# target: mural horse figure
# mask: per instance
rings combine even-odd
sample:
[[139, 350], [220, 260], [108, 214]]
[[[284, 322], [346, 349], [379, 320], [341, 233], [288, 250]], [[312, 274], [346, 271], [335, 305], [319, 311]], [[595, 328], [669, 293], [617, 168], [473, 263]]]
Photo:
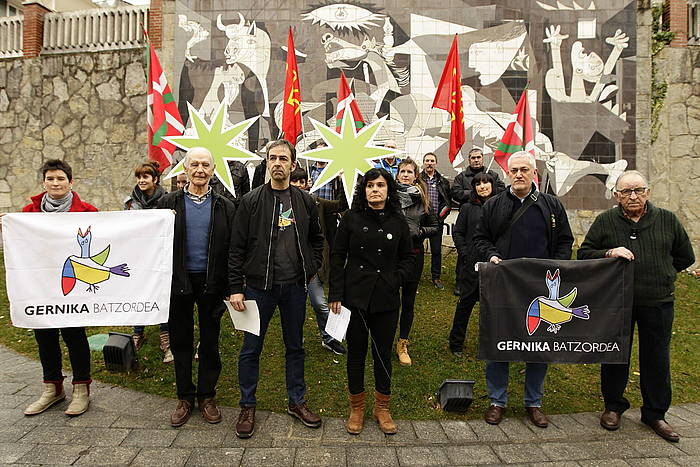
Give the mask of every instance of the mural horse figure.
[[64, 264], [62, 274], [62, 289], [64, 296], [71, 292], [78, 280], [89, 285], [87, 291], [95, 292], [98, 288], [97, 284], [108, 280], [112, 274], [126, 277], [130, 276], [128, 267], [126, 263], [111, 267], [104, 266], [110, 251], [110, 244], [98, 254], [90, 256], [90, 247], [92, 236], [89, 226], [84, 234], [78, 229], [77, 241], [81, 248], [81, 252], [80, 256], [72, 255], [67, 258]]
[[558, 268], [553, 275], [548, 269], [546, 276], [546, 283], [549, 290], [549, 297], [540, 296], [534, 299], [530, 304], [528, 308], [527, 321], [527, 329], [530, 336], [537, 330], [542, 320], [549, 324], [547, 330], [556, 334], [561, 328], [561, 324], [571, 321], [573, 316], [585, 320], [589, 319], [589, 310], [587, 305], [575, 308], [570, 308], [577, 295], [577, 288], [575, 287], [565, 296], [559, 298], [559, 291], [561, 279]]

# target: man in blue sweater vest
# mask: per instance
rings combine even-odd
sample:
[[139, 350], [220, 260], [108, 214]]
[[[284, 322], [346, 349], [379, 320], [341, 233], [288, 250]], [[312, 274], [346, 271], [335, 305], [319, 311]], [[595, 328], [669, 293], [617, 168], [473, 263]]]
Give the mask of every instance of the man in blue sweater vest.
[[[568, 260], [571, 256], [573, 239], [565, 209], [556, 197], [539, 192], [533, 181], [536, 172], [534, 156], [523, 150], [512, 154], [508, 160], [508, 174], [511, 184], [505, 191], [489, 199], [483, 207], [482, 216], [473, 238], [476, 249], [482, 260], [497, 264], [503, 260], [523, 257]], [[484, 417], [487, 423], [495, 425], [501, 423], [508, 399], [509, 362], [486, 361], [486, 381], [491, 403]], [[548, 366], [544, 363], [526, 363], [525, 378], [524, 404], [530, 420], [534, 425], [543, 428], [548, 427], [548, 420], [541, 408], [544, 391], [544, 381]]]
[[[600, 214], [595, 220], [577, 254], [579, 259], [615, 257], [635, 262], [632, 325], [637, 324], [639, 343], [640, 384], [642, 397], [641, 419], [661, 437], [672, 442], [679, 442], [679, 436], [664, 419], [671, 402], [670, 357], [670, 345], [674, 312], [674, 285], [676, 273], [694, 264], [695, 258], [689, 237], [675, 214], [667, 210], [654, 206], [649, 200], [650, 192], [647, 180], [639, 171], [625, 171], [618, 179], [614, 193], [619, 205]], [[599, 423], [606, 429], [612, 431], [619, 428], [622, 414], [630, 405], [624, 394], [629, 376], [629, 364], [601, 364], [601, 389], [606, 405]]]
[[[189, 149], [184, 166], [189, 181], [183, 188], [163, 196], [159, 201], [158, 208], [172, 209], [176, 212], [173, 251], [173, 272], [171, 292], [169, 324], [171, 347], [174, 359], [178, 404], [171, 416], [171, 426], [178, 427], [186, 423], [190, 416], [196, 397], [202, 417], [209, 423], [221, 422], [221, 413], [215, 402], [216, 386], [222, 367], [219, 350], [220, 321], [225, 309], [223, 299], [229, 295], [227, 258], [235, 213], [235, 205], [221, 195], [212, 192], [209, 182], [215, 169], [214, 160], [209, 150], [200, 147]], [[192, 381], [192, 373], [194, 318], [194, 303], [197, 304], [200, 340], [197, 385]]]

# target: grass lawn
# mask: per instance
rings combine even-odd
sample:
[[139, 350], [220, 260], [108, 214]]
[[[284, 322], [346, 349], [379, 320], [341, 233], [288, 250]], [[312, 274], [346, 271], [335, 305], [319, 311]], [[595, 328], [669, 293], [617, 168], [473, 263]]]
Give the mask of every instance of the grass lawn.
[[[400, 367], [394, 355], [392, 414], [398, 419], [480, 418], [488, 404], [482, 362], [475, 358], [478, 346], [478, 312], [474, 312], [469, 326], [465, 358], [455, 358], [447, 349], [447, 335], [451, 326], [456, 300], [453, 294], [455, 255], [447, 255], [443, 263], [443, 279], [447, 286], [443, 291], [436, 290], [430, 282], [428, 257], [416, 305], [415, 317], [409, 351], [414, 363], [411, 367]], [[700, 308], [700, 281], [683, 274], [677, 281], [675, 320], [672, 347], [672, 372], [675, 403], [700, 401], [700, 386], [697, 379], [700, 374], [700, 322], [696, 311]], [[305, 330], [306, 342], [306, 379], [310, 406], [322, 415], [341, 417], [347, 413], [345, 357], [335, 355], [321, 347], [313, 312], [309, 305]], [[546, 380], [544, 407], [547, 413], [568, 413], [603, 409], [599, 388], [599, 365], [551, 365]], [[130, 374], [113, 374], [106, 371], [101, 352], [93, 352], [93, 378], [137, 390], [172, 397], [176, 396], [173, 366], [161, 363], [162, 355], [158, 347], [158, 326], [147, 327], [147, 341], [140, 353], [140, 369]], [[278, 313], [270, 326], [261, 361], [261, 378], [257, 393], [259, 409], [281, 411], [286, 409], [286, 396], [284, 370], [284, 353]], [[237, 358], [242, 339], [241, 333], [233, 329], [227, 314], [223, 321], [221, 339], [223, 370], [218, 386], [218, 401], [224, 405], [237, 406], [239, 395], [237, 381]], [[444, 379], [476, 379], [474, 403], [466, 415], [447, 414], [438, 409], [434, 393]], [[5, 284], [4, 268], [0, 263], [0, 343], [34, 358], [38, 358], [32, 331], [13, 327], [10, 320]], [[511, 406], [522, 412], [523, 364], [512, 364], [511, 369]], [[641, 404], [636, 349], [633, 353], [628, 395], [633, 407]], [[130, 332], [129, 328], [88, 328], [88, 334], [104, 333], [108, 330]], [[371, 362], [366, 373], [367, 388], [373, 388]], [[70, 368], [65, 350], [63, 368]]]

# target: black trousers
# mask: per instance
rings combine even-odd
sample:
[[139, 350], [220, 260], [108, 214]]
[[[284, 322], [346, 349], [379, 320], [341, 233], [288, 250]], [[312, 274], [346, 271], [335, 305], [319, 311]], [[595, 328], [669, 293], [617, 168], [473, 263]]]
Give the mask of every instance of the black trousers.
[[415, 251], [415, 268], [401, 287], [401, 309], [399, 329], [399, 337], [403, 339], [408, 339], [414, 318], [414, 312], [416, 296], [424, 264], [424, 251]]
[[42, 365], [44, 381], [59, 381], [63, 380], [62, 367], [62, 354], [59, 342], [59, 332], [67, 346], [73, 374], [73, 382], [86, 382], [91, 380], [90, 371], [91, 365], [89, 344], [83, 327], [72, 327], [74, 328], [38, 329], [34, 330], [35, 339], [38, 345], [40, 360]]
[[[194, 402], [195, 397], [199, 399], [214, 397], [216, 393], [216, 386], [222, 367], [219, 351], [220, 322], [225, 309], [222, 296], [203, 292], [205, 288], [206, 273], [190, 273], [189, 277], [193, 292], [185, 295], [175, 295], [171, 296], [170, 315], [168, 323], [170, 336], [170, 348], [173, 354], [178, 399]], [[198, 311], [200, 340], [199, 349], [199, 359], [197, 385], [192, 382], [192, 363], [194, 351], [194, 306], [196, 302]]]
[[441, 251], [444, 225], [441, 221], [438, 226], [438, 232], [432, 236], [428, 238], [430, 246], [431, 258], [431, 277], [433, 280], [440, 279], [441, 275], [441, 257], [442, 249]]
[[477, 286], [472, 293], [466, 296], [460, 297], [456, 307], [451, 330], [449, 336], [449, 344], [450, 350], [454, 352], [457, 351], [461, 352], [463, 349], [469, 321], [474, 305], [479, 301], [479, 290]]
[[373, 366], [376, 391], [386, 395], [391, 395], [391, 382], [392, 366], [391, 361], [393, 341], [396, 330], [399, 310], [380, 313], [369, 313], [363, 310], [351, 308], [351, 317], [346, 336], [347, 346], [347, 366], [348, 386], [351, 394], [358, 394], [365, 391], [364, 378], [368, 342], [372, 347]]
[[[637, 306], [633, 307], [633, 314], [631, 335], [633, 336], [635, 322], [638, 326], [639, 344], [640, 385], [643, 402], [641, 410], [641, 417], [643, 421], [649, 422], [663, 419], [671, 403], [670, 354], [670, 344], [674, 312], [673, 302], [668, 302], [649, 307]], [[601, 387], [606, 409], [620, 413], [628, 409], [630, 405], [624, 394], [629, 376], [629, 363], [627, 364], [601, 364]]]

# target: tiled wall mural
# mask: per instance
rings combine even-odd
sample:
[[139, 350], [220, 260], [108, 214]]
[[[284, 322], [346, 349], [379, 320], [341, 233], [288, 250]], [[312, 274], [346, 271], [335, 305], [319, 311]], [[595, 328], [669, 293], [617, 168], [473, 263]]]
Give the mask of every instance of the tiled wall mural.
[[[209, 117], [221, 101], [226, 103], [231, 123], [262, 114], [241, 144], [252, 150], [280, 135], [287, 33], [289, 26], [293, 29], [300, 75], [303, 115], [322, 121], [333, 121], [341, 69], [351, 81], [365, 121], [389, 116], [378, 140], [394, 139], [410, 155], [419, 157], [430, 150], [439, 154], [441, 171], [452, 178], [456, 173], [447, 158], [450, 123], [448, 113], [430, 107], [453, 36], [458, 34], [467, 138], [464, 154], [472, 147], [482, 148], [488, 162], [526, 85], [537, 128], [536, 147], [543, 188], [562, 197], [569, 208], [598, 209], [609, 205], [611, 184], [622, 170], [635, 166], [635, 3], [631, 0], [447, 0], [440, 2], [412, 0], [387, 0], [372, 2], [347, 2], [180, 0], [177, 4], [178, 23], [175, 35], [174, 85], [183, 118], [187, 118], [186, 101]], [[305, 148], [318, 138], [305, 117], [304, 128], [307, 133], [299, 148]]]

